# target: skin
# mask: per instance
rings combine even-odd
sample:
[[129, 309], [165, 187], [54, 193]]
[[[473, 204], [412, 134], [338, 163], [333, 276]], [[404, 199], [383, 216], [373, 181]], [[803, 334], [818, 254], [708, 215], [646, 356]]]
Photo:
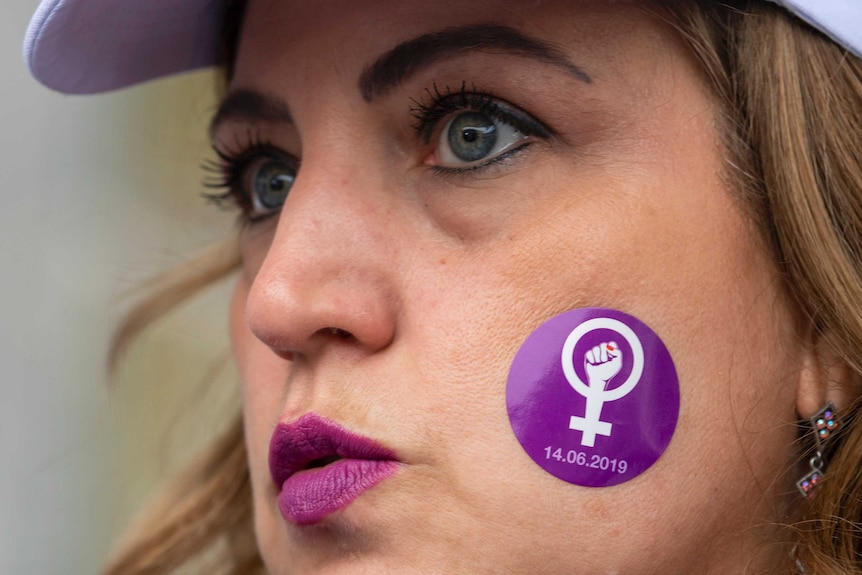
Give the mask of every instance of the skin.
[[[293, 123], [232, 118], [214, 129], [215, 145], [233, 146], [251, 134], [302, 160], [301, 170], [280, 213], [247, 227], [243, 234], [243, 268], [231, 303], [232, 341], [241, 380], [257, 539], [270, 573], [612, 574], [765, 572], [787, 555], [769, 525], [781, 519], [791, 497], [797, 397], [814, 352], [801, 333], [796, 312], [781, 287], [772, 257], [725, 175], [713, 101], [699, 68], [671, 30], [632, 3], [576, 2], [367, 2], [290, 3], [251, 1], [230, 90], [250, 89], [277, 97], [290, 109]], [[654, 466], [635, 479], [613, 487], [594, 489], [571, 485], [548, 474], [526, 455], [509, 427], [505, 398], [507, 372], [518, 347], [537, 326], [563, 311], [588, 305], [618, 309], [638, 317], [658, 333], [674, 358], [681, 385], [680, 419], [671, 445]], [[397, 473], [318, 525], [297, 528], [280, 517], [267, 461], [272, 428], [308, 413], [321, 415], [393, 449], [403, 463]], [[438, 87], [475, 86], [539, 119], [554, 132], [484, 170], [442, 175], [431, 166], [441, 158], [437, 139], [417, 137], [410, 108]], [[451, 26], [489, 22], [508, 25], [555, 45], [593, 78], [588, 84], [557, 66], [510, 54], [465, 51], [429, 65], [369, 103], [356, 87], [363, 68], [400, 42]]]

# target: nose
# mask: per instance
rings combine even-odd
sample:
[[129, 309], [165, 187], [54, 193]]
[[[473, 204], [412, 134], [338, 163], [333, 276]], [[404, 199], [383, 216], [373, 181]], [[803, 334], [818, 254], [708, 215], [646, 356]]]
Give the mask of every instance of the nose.
[[251, 332], [262, 342], [283, 357], [312, 356], [332, 346], [347, 346], [364, 354], [371, 354], [387, 347], [393, 341], [399, 304], [392, 273], [396, 251], [391, 240], [391, 207], [387, 207], [381, 184], [366, 173], [362, 181], [350, 175], [332, 173], [331, 166], [317, 170], [305, 162], [282, 208], [272, 240], [249, 289], [246, 305], [246, 321]]

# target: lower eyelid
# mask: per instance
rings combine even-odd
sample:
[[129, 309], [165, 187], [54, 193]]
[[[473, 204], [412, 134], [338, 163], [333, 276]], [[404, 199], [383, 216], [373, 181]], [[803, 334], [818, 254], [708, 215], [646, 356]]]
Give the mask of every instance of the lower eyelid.
[[509, 144], [488, 157], [469, 163], [459, 162], [456, 160], [452, 162], [448, 162], [441, 158], [435, 163], [429, 162], [429, 165], [436, 165], [441, 167], [445, 167], [457, 169], [465, 169], [474, 167], [484, 165], [502, 156], [514, 151], [515, 149], [530, 143], [527, 141], [533, 139], [532, 136], [522, 134], [522, 137], [509, 143]]
[[528, 152], [528, 148], [533, 149], [540, 141], [529, 137], [512, 148], [486, 161], [465, 166], [457, 167], [438, 165], [428, 165], [429, 168], [439, 175], [453, 177], [475, 175], [482, 172], [491, 173], [498, 169], [502, 169], [506, 167], [515, 160], [516, 156]]

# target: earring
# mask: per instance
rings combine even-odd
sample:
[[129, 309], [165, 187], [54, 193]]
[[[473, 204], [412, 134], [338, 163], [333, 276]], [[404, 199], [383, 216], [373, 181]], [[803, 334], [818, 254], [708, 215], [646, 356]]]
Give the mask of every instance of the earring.
[[795, 483], [804, 497], [810, 498], [814, 495], [815, 489], [823, 480], [823, 475], [826, 464], [823, 453], [828, 440], [840, 426], [840, 422], [833, 404], [829, 402], [824, 408], [810, 419], [812, 430], [815, 436], [816, 454], [808, 461], [811, 471]]

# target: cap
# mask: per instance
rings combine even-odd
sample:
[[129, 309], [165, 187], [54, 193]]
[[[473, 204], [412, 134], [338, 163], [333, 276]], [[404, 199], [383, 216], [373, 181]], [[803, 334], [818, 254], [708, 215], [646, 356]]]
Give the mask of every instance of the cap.
[[42, 0], [29, 24], [24, 41], [24, 60], [32, 76], [47, 87], [67, 94], [89, 94], [110, 91], [171, 74], [219, 65], [221, 21], [227, 0]]
[[[24, 43], [24, 60], [31, 74], [45, 86], [68, 94], [87, 94], [109, 91], [171, 74], [217, 65], [222, 51], [219, 45], [221, 22], [227, 0], [42, 0], [28, 28]], [[862, 58], [862, 0], [770, 0], [782, 6], [824, 33], [858, 57]]]

